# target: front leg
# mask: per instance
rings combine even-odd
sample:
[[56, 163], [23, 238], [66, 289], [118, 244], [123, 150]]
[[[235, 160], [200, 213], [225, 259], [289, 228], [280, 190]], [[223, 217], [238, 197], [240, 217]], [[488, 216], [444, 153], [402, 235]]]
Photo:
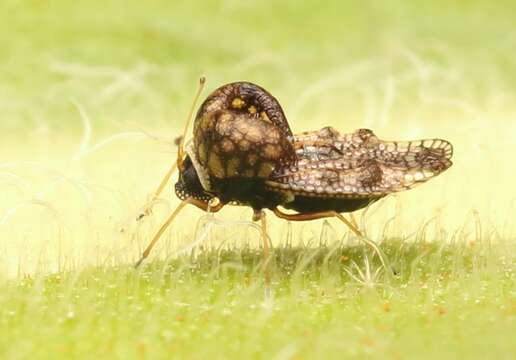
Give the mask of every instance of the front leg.
[[224, 204], [220, 202], [214, 206], [211, 205], [210, 202], [206, 202], [192, 198], [188, 198], [180, 203], [175, 210], [171, 213], [167, 219], [162, 225], [158, 231], [154, 236], [149, 244], [143, 253], [142, 256], [135, 265], [136, 269], [146, 259], [157, 242], [165, 231], [170, 225], [176, 217], [182, 210], [186, 205], [190, 204], [195, 206], [204, 211], [209, 212], [217, 212], [224, 207]]

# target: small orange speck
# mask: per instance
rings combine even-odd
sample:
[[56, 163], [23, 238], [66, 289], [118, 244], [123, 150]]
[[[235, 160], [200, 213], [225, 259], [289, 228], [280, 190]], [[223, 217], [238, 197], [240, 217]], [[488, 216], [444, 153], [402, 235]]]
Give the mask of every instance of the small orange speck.
[[137, 351], [140, 355], [140, 356], [144, 356], [146, 352], [146, 343], [143, 341], [139, 341], [136, 345]]
[[371, 338], [367, 336], [366, 336], [362, 338], [361, 341], [366, 347], [373, 347], [375, 344], [374, 340]]
[[389, 302], [385, 302], [384, 304], [383, 302], [382, 308], [384, 312], [390, 312], [391, 308], [391, 304]]

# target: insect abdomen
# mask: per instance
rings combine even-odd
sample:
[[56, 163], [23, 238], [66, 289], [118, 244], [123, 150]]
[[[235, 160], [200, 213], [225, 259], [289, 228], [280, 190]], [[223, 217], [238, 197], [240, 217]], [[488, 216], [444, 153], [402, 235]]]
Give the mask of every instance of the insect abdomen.
[[341, 213], [346, 212], [352, 212], [363, 208], [378, 200], [383, 196], [364, 198], [341, 198], [323, 197], [317, 198], [310, 196], [296, 195], [294, 200], [281, 205], [286, 208], [301, 213], [312, 213], [324, 211], [333, 211]]

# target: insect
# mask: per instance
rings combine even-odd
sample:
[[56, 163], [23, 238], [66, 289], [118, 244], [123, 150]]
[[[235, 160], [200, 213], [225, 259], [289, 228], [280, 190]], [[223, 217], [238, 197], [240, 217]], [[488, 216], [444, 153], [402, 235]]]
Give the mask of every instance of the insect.
[[[439, 139], [408, 141], [382, 141], [369, 129], [360, 129], [344, 135], [330, 126], [317, 131], [293, 134], [279, 102], [262, 87], [248, 82], [237, 82], [221, 86], [208, 96], [199, 109], [194, 121], [193, 139], [185, 143], [185, 136], [179, 139], [177, 161], [164, 178], [155, 194], [156, 199], [175, 170], [179, 169], [179, 177], [174, 190], [181, 202], [161, 227], [145, 250], [137, 266], [146, 258], [159, 238], [181, 210], [189, 203], [204, 211], [217, 212], [227, 205], [247, 206], [253, 208], [253, 220], [261, 222], [265, 257], [269, 252], [264, 208], [271, 210], [277, 217], [292, 221], [302, 221], [332, 217], [338, 218], [382, 257], [378, 247], [360, 233], [353, 219], [349, 220], [341, 214], [361, 209], [389, 194], [410, 189], [438, 175], [450, 167], [453, 148], [449, 142]], [[186, 135], [195, 107], [205, 82], [202, 78], [183, 133]], [[281, 207], [295, 213], [285, 212]]]

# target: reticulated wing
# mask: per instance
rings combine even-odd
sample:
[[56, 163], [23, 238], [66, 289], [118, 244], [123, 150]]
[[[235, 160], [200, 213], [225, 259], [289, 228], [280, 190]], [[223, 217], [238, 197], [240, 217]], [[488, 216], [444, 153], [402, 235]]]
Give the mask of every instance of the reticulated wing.
[[451, 166], [452, 147], [450, 143], [439, 139], [404, 142], [381, 141], [370, 130], [362, 129], [350, 134], [341, 134], [332, 128], [324, 128], [317, 132], [303, 133], [295, 136], [294, 146], [296, 150], [297, 162], [274, 172], [266, 184], [271, 190], [288, 191], [311, 196], [353, 198], [377, 197], [409, 189], [438, 175]]

